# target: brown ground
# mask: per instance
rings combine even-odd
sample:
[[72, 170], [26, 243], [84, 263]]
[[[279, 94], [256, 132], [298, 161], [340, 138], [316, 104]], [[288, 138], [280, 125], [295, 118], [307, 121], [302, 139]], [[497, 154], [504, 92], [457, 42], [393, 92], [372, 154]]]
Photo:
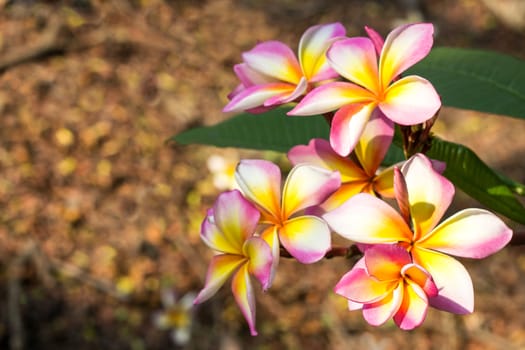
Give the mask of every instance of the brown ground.
[[[193, 125], [212, 124], [228, 117], [221, 113], [227, 94], [237, 83], [231, 67], [240, 60], [240, 53], [252, 47], [258, 40], [279, 39], [295, 47], [302, 32], [310, 25], [340, 20], [351, 35], [363, 34], [363, 25], [371, 25], [384, 34], [398, 21], [411, 17], [401, 1], [241, 0], [175, 1], [145, 0], [132, 2], [92, 0], [48, 1], [0, 1], [0, 171], [0, 349], [164, 349], [173, 347], [167, 332], [156, 329], [151, 321], [153, 312], [160, 309], [159, 289], [170, 285], [180, 294], [201, 288], [210, 253], [199, 240], [198, 231], [204, 212], [218, 195], [205, 164], [209, 155], [227, 152], [213, 147], [168, 145], [165, 139]], [[275, 284], [267, 294], [258, 293], [258, 337], [252, 339], [227, 287], [197, 310], [189, 349], [508, 349], [525, 348], [525, 255], [521, 247], [512, 247], [480, 262], [464, 261], [474, 280], [477, 310], [471, 315], [460, 317], [432, 310], [422, 328], [406, 333], [389, 324], [376, 329], [365, 324], [359, 312], [347, 312], [344, 300], [333, 295], [332, 287], [351, 264], [340, 258], [305, 267], [287, 259], [281, 264]], [[446, 108], [436, 130], [444, 137], [472, 146], [486, 161], [521, 182], [525, 182], [525, 146], [523, 121]], [[423, 1], [423, 18], [438, 26], [437, 45], [488, 48], [525, 58], [524, 35], [507, 29], [477, 0]], [[229, 157], [263, 156], [244, 151], [227, 150]], [[460, 194], [457, 206], [478, 205]]]

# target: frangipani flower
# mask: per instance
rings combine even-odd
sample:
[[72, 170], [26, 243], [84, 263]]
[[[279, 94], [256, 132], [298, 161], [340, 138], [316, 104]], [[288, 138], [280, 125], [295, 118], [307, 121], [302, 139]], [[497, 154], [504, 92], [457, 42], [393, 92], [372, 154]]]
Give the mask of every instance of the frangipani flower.
[[258, 44], [251, 50], [243, 53], [243, 63], [234, 66], [234, 71], [242, 83], [228, 96], [231, 101], [224, 107], [223, 112], [234, 112], [247, 111], [258, 113], [295, 100], [303, 95], [314, 85], [326, 80], [337, 78], [338, 74], [331, 68], [326, 59], [326, 50], [335, 39], [345, 36], [346, 30], [339, 22], [323, 25], [317, 25], [309, 28], [301, 37], [298, 50], [298, 60], [293, 51], [285, 44], [279, 41], [268, 41]]
[[367, 31], [372, 34], [373, 40], [365, 37], [355, 37], [335, 41], [327, 52], [327, 57], [333, 69], [350, 82], [331, 82], [318, 87], [311, 91], [288, 115], [317, 115], [337, 110], [332, 121], [330, 133], [330, 142], [335, 151], [342, 156], [348, 155], [355, 146], [373, 112], [384, 114], [389, 120], [402, 125], [412, 125], [424, 122], [434, 116], [442, 104], [440, 99], [431, 83], [425, 79], [414, 75], [397, 79], [400, 74], [426, 56], [433, 45], [433, 24], [422, 23], [405, 25], [395, 29], [387, 36], [378, 61], [376, 50], [381, 44], [381, 38], [372, 30]]
[[171, 336], [175, 344], [180, 345], [184, 345], [188, 343], [190, 339], [192, 322], [193, 318], [192, 307], [196, 294], [193, 292], [189, 292], [177, 300], [174, 291], [170, 288], [163, 288], [161, 291], [161, 301], [163, 306], [163, 310], [156, 312], [153, 319], [156, 326], [160, 329], [167, 330], [171, 330]]
[[251, 335], [258, 335], [255, 326], [255, 302], [253, 289], [250, 275], [256, 277], [261, 283], [265, 291], [269, 287], [272, 262], [272, 253], [269, 245], [261, 238], [253, 235], [256, 229], [260, 216], [259, 212], [255, 206], [245, 199], [238, 190], [234, 190], [220, 194], [212, 208], [208, 213], [202, 224], [201, 231], [201, 237], [206, 244], [218, 253], [213, 257], [208, 269], [205, 285], [194, 300], [194, 304], [199, 304], [212, 297], [232, 274], [232, 291], [235, 299], [249, 325]]
[[347, 157], [342, 157], [333, 150], [328, 141], [321, 139], [312, 139], [308, 145], [299, 145], [292, 148], [288, 153], [288, 157], [291, 163], [295, 165], [302, 163], [307, 163], [322, 167], [333, 171], [338, 170], [341, 175], [341, 187], [320, 206], [326, 211], [332, 210], [357, 193], [363, 192], [390, 198], [394, 198], [393, 175], [393, 166], [377, 172], [391, 143], [394, 132], [393, 123], [378, 113], [373, 113], [369, 122], [365, 128], [354, 151], [357, 159], [357, 163]]
[[310, 215], [302, 215], [301, 210], [318, 205], [339, 188], [340, 184], [340, 173], [305, 164], [295, 166], [290, 172], [286, 180], [281, 195], [281, 173], [279, 167], [273, 163], [265, 160], [241, 160], [237, 168], [236, 177], [239, 186], [246, 197], [256, 205], [262, 213], [260, 223], [267, 225], [261, 235], [269, 244], [272, 248], [274, 259], [274, 265], [271, 271], [275, 271], [278, 261], [280, 244], [295, 258], [300, 262], [305, 264], [319, 261], [331, 247], [330, 229], [324, 220], [316, 216]]
[[349, 308], [353, 310], [361, 308], [365, 319], [370, 325], [379, 326], [392, 317], [394, 321], [401, 329], [410, 330], [420, 325], [425, 319], [428, 306], [428, 300], [438, 294], [438, 290], [430, 274], [421, 267], [413, 263], [409, 253], [405, 248], [395, 245], [375, 245], [365, 250], [363, 258], [347, 273], [343, 276], [334, 289], [336, 293], [349, 299]]
[[439, 295], [430, 301], [432, 306], [455, 313], [462, 314], [473, 312], [474, 303], [473, 286], [469, 274], [460, 262], [446, 254], [470, 258], [483, 258], [503, 248], [511, 239], [512, 231], [495, 215], [485, 210], [472, 208], [463, 210], [450, 217], [438, 225], [440, 220], [452, 201], [454, 190], [452, 183], [432, 169], [430, 161], [423, 154], [416, 154], [405, 163], [401, 170], [396, 172], [395, 183], [396, 198], [399, 203], [401, 215], [384, 202], [368, 194], [357, 194], [339, 207], [323, 216], [333, 230], [350, 240], [366, 244], [374, 244], [397, 243], [405, 247], [412, 255], [414, 263], [421, 266], [431, 274], [439, 290]]

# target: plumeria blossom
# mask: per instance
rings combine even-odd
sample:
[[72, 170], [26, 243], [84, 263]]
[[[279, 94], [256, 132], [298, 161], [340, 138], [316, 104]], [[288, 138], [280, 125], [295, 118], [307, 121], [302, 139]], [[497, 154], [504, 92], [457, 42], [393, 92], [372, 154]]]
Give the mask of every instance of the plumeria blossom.
[[495, 215], [486, 210], [473, 208], [463, 210], [438, 224], [451, 202], [454, 194], [454, 188], [451, 182], [434, 170], [428, 158], [421, 154], [416, 154], [395, 172], [394, 186], [401, 213], [377, 198], [365, 193], [355, 195], [339, 207], [323, 216], [333, 230], [350, 240], [365, 244], [378, 244], [395, 243], [404, 246], [411, 255], [414, 263], [422, 267], [430, 273], [439, 290], [439, 294], [430, 300], [431, 305], [437, 308], [460, 314], [473, 312], [474, 300], [472, 281], [464, 266], [458, 261], [446, 254], [469, 258], [483, 258], [503, 248], [511, 240], [512, 230]]
[[[317, 115], [337, 110], [331, 123], [330, 142], [335, 151], [342, 156], [348, 155], [354, 148], [374, 111], [397, 123], [403, 125], [413, 125], [421, 123], [433, 117], [441, 106], [440, 98], [431, 83], [424, 78], [414, 75], [399, 78], [400, 74], [422, 59], [429, 53], [433, 43], [433, 25], [426, 23], [403, 25], [393, 30], [383, 42], [374, 30], [366, 29], [372, 38], [356, 37], [335, 41], [327, 51], [327, 58], [333, 69], [350, 82], [339, 81], [327, 83], [316, 88], [307, 94], [296, 107], [287, 114], [292, 115]], [[379, 59], [375, 52], [381, 47]]]
[[214, 295], [232, 274], [232, 291], [235, 299], [249, 325], [251, 335], [258, 335], [255, 326], [255, 302], [253, 288], [250, 275], [256, 277], [261, 283], [265, 291], [269, 287], [272, 262], [272, 255], [270, 247], [263, 239], [254, 235], [260, 216], [259, 212], [255, 206], [245, 199], [237, 189], [219, 195], [212, 209], [208, 213], [201, 226], [201, 238], [208, 246], [217, 252], [209, 266], [204, 287], [196, 297], [194, 304], [202, 303]]
[[340, 173], [305, 164], [297, 165], [290, 171], [281, 193], [281, 173], [279, 167], [270, 161], [262, 160], [241, 160], [236, 170], [236, 179], [244, 195], [258, 207], [261, 212], [260, 223], [266, 226], [261, 235], [269, 244], [272, 248], [274, 263], [272, 271], [276, 268], [280, 252], [280, 244], [298, 261], [305, 264], [319, 261], [331, 247], [330, 229], [324, 220], [316, 216], [310, 215], [304, 215], [303, 210], [321, 203], [340, 187]]
[[312, 139], [308, 145], [299, 145], [292, 148], [288, 153], [288, 157], [292, 164], [308, 163], [334, 171], [338, 170], [341, 175], [341, 187], [321, 205], [325, 211], [332, 210], [357, 193], [363, 192], [388, 198], [394, 198], [393, 173], [393, 166], [382, 170], [378, 171], [392, 141], [394, 131], [393, 122], [381, 117], [379, 113], [374, 113], [362, 134], [354, 151], [357, 162], [348, 157], [342, 157], [334, 151], [327, 140], [321, 139]]
[[438, 290], [431, 276], [424, 268], [413, 263], [409, 253], [402, 246], [394, 245], [375, 245], [365, 250], [363, 258], [347, 273], [343, 276], [334, 289], [336, 293], [343, 296], [349, 300], [349, 308], [353, 310], [361, 308], [366, 321], [372, 325], [379, 326], [392, 317], [394, 321], [401, 329], [410, 330], [418, 326], [424, 321], [427, 311], [429, 298], [436, 297]]
[[193, 318], [193, 302], [196, 296], [195, 292], [189, 292], [179, 299], [176, 298], [176, 295], [171, 288], [163, 288], [161, 291], [161, 301], [163, 306], [163, 310], [156, 312], [153, 317], [153, 320], [156, 326], [160, 329], [167, 330], [171, 330], [171, 337], [175, 344], [180, 345], [184, 345], [189, 342], [191, 335], [191, 329]]
[[241, 83], [228, 97], [231, 101], [224, 107], [223, 112], [232, 112], [249, 111], [255, 113], [259, 113], [275, 107], [295, 100], [302, 96], [315, 85], [327, 80], [337, 78], [338, 74], [328, 64], [325, 53], [332, 42], [337, 39], [345, 36], [346, 31], [340, 22], [322, 25], [318, 25], [308, 28], [300, 39], [297, 58], [294, 52], [285, 44], [279, 41], [266, 41], [258, 44], [251, 50], [242, 54], [243, 62], [234, 66], [234, 70]]

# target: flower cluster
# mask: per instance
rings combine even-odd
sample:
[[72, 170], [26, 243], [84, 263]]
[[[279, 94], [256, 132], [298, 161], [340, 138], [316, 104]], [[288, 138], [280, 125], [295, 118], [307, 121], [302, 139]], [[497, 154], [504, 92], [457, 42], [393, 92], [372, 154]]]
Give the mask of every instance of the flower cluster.
[[[404, 25], [395, 29], [384, 39], [371, 28], [366, 28], [368, 37], [346, 37], [344, 27], [339, 23], [310, 27], [301, 37], [297, 56], [288, 46], [278, 41], [263, 42], [243, 54], [243, 62], [233, 67], [241, 83], [230, 95], [224, 111], [260, 113], [284, 104], [295, 105], [287, 115], [300, 116], [323, 114], [330, 124], [330, 140], [314, 139], [307, 145], [296, 145], [287, 154], [293, 167], [284, 182], [278, 166], [266, 160], [241, 160], [235, 171], [236, 189], [221, 194], [204, 219], [201, 230], [202, 240], [216, 252], [209, 267], [205, 285], [195, 300], [196, 305], [208, 299], [232, 276], [232, 291], [253, 335], [257, 334], [255, 327], [255, 304], [252, 277], [258, 280], [264, 291], [271, 286], [281, 255], [291, 256], [304, 265], [324, 259], [331, 249], [331, 232], [335, 233], [357, 244], [363, 256], [335, 286], [335, 293], [348, 299], [349, 310], [362, 309], [365, 320], [373, 325], [380, 325], [392, 318], [401, 329], [413, 329], [424, 321], [428, 306], [458, 314], [471, 313], [474, 306], [473, 286], [469, 274], [461, 263], [450, 255], [469, 258], [483, 258], [503, 248], [511, 240], [512, 232], [501, 219], [484, 209], [466, 209], [440, 222], [451, 202], [455, 191], [452, 183], [442, 175], [445, 164], [430, 159], [421, 153], [414, 154], [407, 161], [382, 169], [381, 165], [393, 140], [396, 124], [403, 126], [417, 125], [431, 120], [441, 107], [440, 98], [430, 82], [419, 76], [401, 76], [405, 71], [430, 53], [433, 42], [433, 25], [425, 23]], [[383, 198], [397, 202], [398, 211]]]

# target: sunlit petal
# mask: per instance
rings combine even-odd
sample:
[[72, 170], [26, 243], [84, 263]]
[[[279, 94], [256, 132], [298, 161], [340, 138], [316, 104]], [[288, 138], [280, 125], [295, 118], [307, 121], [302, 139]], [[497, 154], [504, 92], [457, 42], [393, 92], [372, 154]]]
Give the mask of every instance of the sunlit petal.
[[384, 298], [376, 302], [363, 305], [363, 316], [366, 321], [370, 324], [374, 326], [378, 326], [383, 324], [395, 314], [398, 310], [400, 306], [403, 299], [403, 284], [398, 284], [396, 288]]
[[394, 82], [385, 92], [383, 100], [379, 103], [379, 107], [386, 116], [393, 121], [401, 125], [413, 125], [421, 123], [433, 117], [437, 112], [441, 106], [441, 101], [439, 96], [431, 83], [427, 80], [417, 76], [408, 76]]
[[251, 201], [256, 204], [272, 216], [278, 218], [280, 214], [280, 198], [281, 176], [280, 168], [272, 162], [264, 160], [252, 159], [250, 160], [241, 160], [236, 169], [235, 178], [244, 195]]
[[419, 244], [423, 247], [436, 250], [453, 255], [471, 258], [483, 258], [494, 253], [504, 247], [510, 240], [512, 236], [512, 230], [498, 217], [487, 210], [470, 208], [460, 211], [442, 223], [423, 239]]
[[330, 143], [333, 149], [341, 156], [346, 156], [351, 153], [358, 142], [367, 124], [372, 113], [376, 107], [375, 103], [360, 103], [358, 104], [352, 104], [344, 106], [335, 113], [330, 130]]
[[474, 306], [474, 295], [472, 283], [470, 276], [464, 266], [459, 262], [453, 258], [441, 253], [415, 246], [411, 252], [415, 263], [421, 266], [430, 273], [439, 291], [438, 296], [430, 298], [429, 302], [434, 307], [443, 310], [458, 314], [463, 314], [472, 313]]
[[283, 217], [286, 218], [299, 211], [308, 207], [321, 204], [327, 198], [338, 189], [341, 183], [339, 173], [315, 166], [307, 164], [299, 164], [292, 169], [288, 176], [283, 189], [282, 210]]
[[223, 254], [221, 255], [217, 255], [213, 257], [208, 268], [205, 284], [204, 288], [199, 293], [195, 299], [193, 304], [198, 304], [204, 302], [214, 295], [237, 268], [248, 260], [241, 255]]
[[282, 81], [296, 85], [302, 77], [302, 73], [297, 59], [293, 51], [284, 43], [277, 41], [266, 41], [256, 45], [252, 50], [243, 53], [242, 57], [244, 62], [253, 69], [259, 72]]
[[345, 36], [346, 32], [344, 26], [340, 23], [330, 23], [332, 24], [318, 25], [309, 28], [302, 36], [299, 45], [299, 59], [303, 74], [307, 77], [309, 81], [314, 82], [337, 77], [337, 73], [331, 68], [326, 58], [326, 51], [335, 39]]
[[346, 201], [355, 195], [365, 190], [369, 184], [366, 178], [363, 180], [355, 181], [344, 184], [324, 202], [321, 204], [322, 209], [326, 212], [330, 211], [338, 207]]
[[405, 178], [401, 171], [398, 167], [394, 167], [394, 184], [395, 198], [401, 215], [407, 223], [411, 223], [410, 204], [407, 184]]
[[393, 280], [397, 280], [401, 279], [401, 271], [404, 265], [411, 263], [411, 258], [406, 249], [395, 244], [383, 244], [379, 245], [374, 245], [365, 251], [365, 263], [367, 268], [368, 274], [382, 281]]
[[367, 176], [360, 167], [347, 157], [343, 157], [337, 154], [332, 148], [328, 140], [322, 139], [313, 139], [306, 145], [298, 145], [293, 147], [287, 154], [288, 158], [293, 165], [296, 165], [302, 163], [306, 163], [324, 168], [330, 170], [337, 170], [340, 174], [342, 183], [353, 181], [361, 180]]
[[243, 248], [243, 254], [249, 258], [249, 273], [254, 275], [261, 283], [265, 291], [269, 286], [271, 275], [272, 260], [273, 260], [271, 248], [262, 238], [256, 237], [252, 237], [245, 241]]
[[355, 153], [359, 161], [363, 168], [370, 177], [374, 176], [385, 156], [392, 142], [394, 131], [394, 123], [383, 115], [379, 108], [375, 108], [372, 113], [363, 131], [355, 148]]
[[290, 102], [292, 102], [297, 99], [301, 96], [306, 92], [308, 85], [308, 80], [303, 76], [293, 91], [284, 93], [280, 95], [276, 95], [268, 99], [264, 102], [264, 106], [272, 106], [284, 104]]
[[386, 243], [410, 242], [412, 238], [412, 232], [403, 219], [395, 210], [383, 201], [369, 194], [361, 193], [354, 196], [337, 208], [330, 212], [326, 213], [323, 217], [334, 231], [346, 238], [361, 243], [367, 243], [371, 244]]
[[300, 216], [287, 221], [284, 224], [279, 230], [279, 237], [282, 244], [289, 253], [300, 262], [306, 264], [312, 263], [321, 260], [324, 256], [326, 252], [330, 249], [331, 241], [330, 231], [327, 224], [320, 218], [313, 216]]
[[355, 267], [345, 274], [340, 280], [334, 288], [335, 293], [357, 303], [370, 303], [375, 302], [384, 298], [398, 285], [399, 280], [391, 281], [380, 281], [375, 278], [368, 275], [365, 269]]
[[394, 173], [394, 167], [402, 165], [398, 163], [391, 166], [380, 171], [374, 179], [373, 182], [375, 192], [379, 194], [383, 198], [392, 198], [395, 196], [394, 187], [393, 177]]
[[286, 83], [266, 83], [268, 84], [255, 85], [247, 88], [241, 91], [233, 97], [231, 101], [223, 108], [223, 112], [239, 112], [252, 109], [264, 105], [265, 101], [276, 96], [282, 99], [282, 96], [290, 96], [295, 90], [297, 86]]
[[234, 276], [232, 282], [232, 292], [237, 303], [248, 324], [252, 336], [256, 336], [258, 334], [255, 328], [255, 315], [256, 311], [255, 298], [251, 282], [247, 264], [244, 264]]
[[411, 330], [419, 326], [424, 320], [426, 316], [428, 307], [428, 300], [421, 288], [417, 284], [408, 282], [410, 283], [404, 285], [403, 300], [398, 310], [393, 317], [395, 323], [403, 330]]
[[258, 209], [246, 199], [242, 195], [238, 190], [233, 190], [221, 193], [217, 199], [214, 206], [214, 219], [215, 223], [224, 236], [234, 245], [239, 254], [242, 250], [242, 246], [245, 240], [254, 234], [260, 215]]
[[452, 183], [433, 169], [431, 163], [427, 157], [421, 154], [416, 154], [406, 161], [401, 169], [406, 181], [409, 197], [410, 209], [416, 240], [430, 232], [437, 224], [449, 206], [454, 195], [454, 187]]
[[419, 23], [417, 24], [410, 24], [399, 27], [390, 32], [385, 41], [382, 50], [379, 66], [383, 89], [386, 88], [391, 81], [397, 76], [426, 56], [430, 51], [433, 44], [433, 25], [429, 23]]
[[328, 59], [335, 71], [350, 81], [359, 85], [367, 89], [373, 93], [379, 93], [378, 78], [378, 65], [376, 51], [373, 43], [369, 38], [363, 37], [352, 37], [334, 42], [327, 52]]
[[375, 101], [375, 97], [368, 91], [357, 85], [345, 82], [332, 82], [320, 86], [314, 89], [310, 92], [290, 111], [286, 114], [293, 116], [306, 115], [318, 115], [336, 110], [345, 105], [354, 103]]

